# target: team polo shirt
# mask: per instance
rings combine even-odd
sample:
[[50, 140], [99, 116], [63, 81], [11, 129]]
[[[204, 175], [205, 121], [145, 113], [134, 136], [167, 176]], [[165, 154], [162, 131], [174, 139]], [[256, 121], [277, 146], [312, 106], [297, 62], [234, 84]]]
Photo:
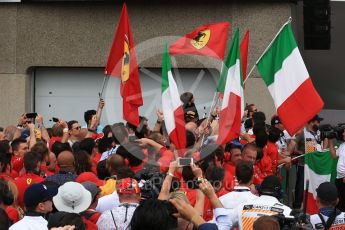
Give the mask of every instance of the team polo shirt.
[[233, 209], [237, 207], [238, 205], [254, 200], [258, 198], [258, 196], [254, 195], [250, 190], [250, 188], [242, 186], [235, 186], [233, 191], [224, 195], [220, 197], [219, 198], [220, 202], [222, 203], [223, 207], [229, 209]]
[[25, 191], [30, 185], [42, 182], [45, 180], [41, 177], [33, 173], [27, 173], [19, 177], [15, 180], [15, 183], [18, 189], [18, 206], [19, 204], [22, 208], [24, 204], [23, 203], [24, 193]]
[[262, 216], [270, 216], [275, 215], [282, 214], [286, 217], [290, 217], [291, 209], [278, 201], [275, 197], [271, 196], [263, 195], [256, 199], [245, 203], [240, 205], [234, 209], [230, 209], [218, 208], [214, 210], [215, 214], [215, 219], [220, 230], [223, 229], [229, 229], [232, 227], [239, 226], [240, 229], [250, 230], [253, 229], [253, 224], [255, 220]]
[[[332, 225], [331, 224], [330, 230], [341, 230], [345, 229], [345, 212], [341, 212], [335, 219]], [[319, 230], [324, 229], [324, 227], [320, 218], [318, 214], [313, 214], [315, 215], [310, 216], [310, 223], [312, 224], [313, 228], [314, 229]], [[323, 218], [326, 223], [329, 217], [321, 213], [321, 214]]]

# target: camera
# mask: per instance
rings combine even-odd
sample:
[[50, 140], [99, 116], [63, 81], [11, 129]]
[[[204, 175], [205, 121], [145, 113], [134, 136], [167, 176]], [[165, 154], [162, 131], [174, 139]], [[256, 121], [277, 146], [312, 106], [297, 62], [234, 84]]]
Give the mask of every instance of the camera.
[[329, 124], [321, 125], [319, 129], [320, 131], [320, 136], [321, 140], [324, 140], [325, 138], [332, 139], [336, 139], [339, 141], [343, 141], [343, 133], [345, 129], [345, 123], [341, 123], [336, 126], [332, 126]]
[[298, 212], [293, 214], [289, 214], [293, 216], [287, 217], [286, 217], [282, 214], [275, 215], [271, 216], [273, 217], [279, 222], [280, 228], [280, 229], [285, 230], [309, 229], [313, 229], [311, 224], [310, 221], [310, 217], [305, 214], [302, 212]]

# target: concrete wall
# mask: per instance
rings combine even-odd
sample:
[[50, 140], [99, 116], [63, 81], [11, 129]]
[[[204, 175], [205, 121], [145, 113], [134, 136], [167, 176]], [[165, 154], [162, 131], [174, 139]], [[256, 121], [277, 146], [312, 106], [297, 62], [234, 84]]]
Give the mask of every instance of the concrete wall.
[[[121, 10], [121, 5], [107, 2], [97, 3], [65, 3], [38, 3], [0, 4], [0, 88], [1, 102], [0, 125], [15, 124], [19, 115], [30, 110], [32, 102], [31, 75], [33, 69], [38, 66], [59, 67], [101, 67], [105, 64]], [[175, 5], [164, 3], [145, 4], [128, 2], [129, 15], [136, 44], [142, 48], [137, 52], [139, 65], [145, 67], [161, 67], [161, 53], [163, 41], [172, 41], [176, 38], [170, 36], [180, 36], [191, 31], [199, 25], [223, 21], [231, 21], [231, 28], [229, 36], [233, 35], [235, 27], [240, 27], [242, 36], [248, 28], [251, 33], [248, 66], [248, 72], [274, 35], [291, 14], [291, 4], [282, 2], [261, 3], [257, 1], [242, 3], [234, 1], [228, 3], [223, 1], [213, 1], [209, 3], [196, 4], [189, 2], [185, 3], [181, 2]], [[257, 103], [261, 109], [270, 115], [274, 112], [273, 104], [261, 79], [257, 79], [258, 75], [255, 70], [245, 89], [246, 101]], [[205, 58], [184, 57], [176, 57], [177, 66], [190, 68], [203, 67], [220, 67], [219, 62]]]

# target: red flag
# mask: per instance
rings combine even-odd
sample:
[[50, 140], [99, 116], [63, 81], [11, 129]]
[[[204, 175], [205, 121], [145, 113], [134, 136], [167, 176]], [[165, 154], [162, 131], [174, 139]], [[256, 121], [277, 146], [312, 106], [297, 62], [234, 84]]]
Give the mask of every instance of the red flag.
[[247, 68], [248, 51], [249, 39], [249, 31], [247, 31], [240, 45], [240, 50], [242, 65], [242, 71], [243, 81], [245, 81], [247, 76], [246, 74]]
[[114, 38], [105, 69], [105, 74], [121, 78], [121, 95], [123, 99], [123, 118], [130, 123], [137, 126], [139, 125], [139, 113], [138, 108], [143, 105], [143, 102], [138, 68], [134, 46], [134, 41], [130, 26], [126, 5], [124, 2], [116, 33]]
[[191, 54], [211, 57], [223, 60], [225, 55], [226, 43], [228, 36], [229, 22], [223, 22], [221, 23], [204, 25], [198, 28], [192, 32], [179, 39], [174, 43], [170, 45], [169, 51], [171, 55], [182, 54]]

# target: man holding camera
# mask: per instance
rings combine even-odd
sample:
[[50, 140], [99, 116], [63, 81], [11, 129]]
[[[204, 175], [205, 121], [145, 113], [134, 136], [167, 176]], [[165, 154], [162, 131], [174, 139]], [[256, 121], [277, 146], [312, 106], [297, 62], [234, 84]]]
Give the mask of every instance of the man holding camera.
[[[343, 211], [344, 213], [345, 209], [345, 142], [344, 142], [336, 149], [335, 149], [333, 141], [329, 141], [329, 146], [330, 152], [333, 158], [335, 159], [339, 158], [337, 164], [337, 169], [336, 186], [338, 190], [339, 194], [339, 202], [337, 206], [339, 210]], [[338, 138], [343, 140], [345, 140], [345, 126], [342, 132], [342, 136]]]

